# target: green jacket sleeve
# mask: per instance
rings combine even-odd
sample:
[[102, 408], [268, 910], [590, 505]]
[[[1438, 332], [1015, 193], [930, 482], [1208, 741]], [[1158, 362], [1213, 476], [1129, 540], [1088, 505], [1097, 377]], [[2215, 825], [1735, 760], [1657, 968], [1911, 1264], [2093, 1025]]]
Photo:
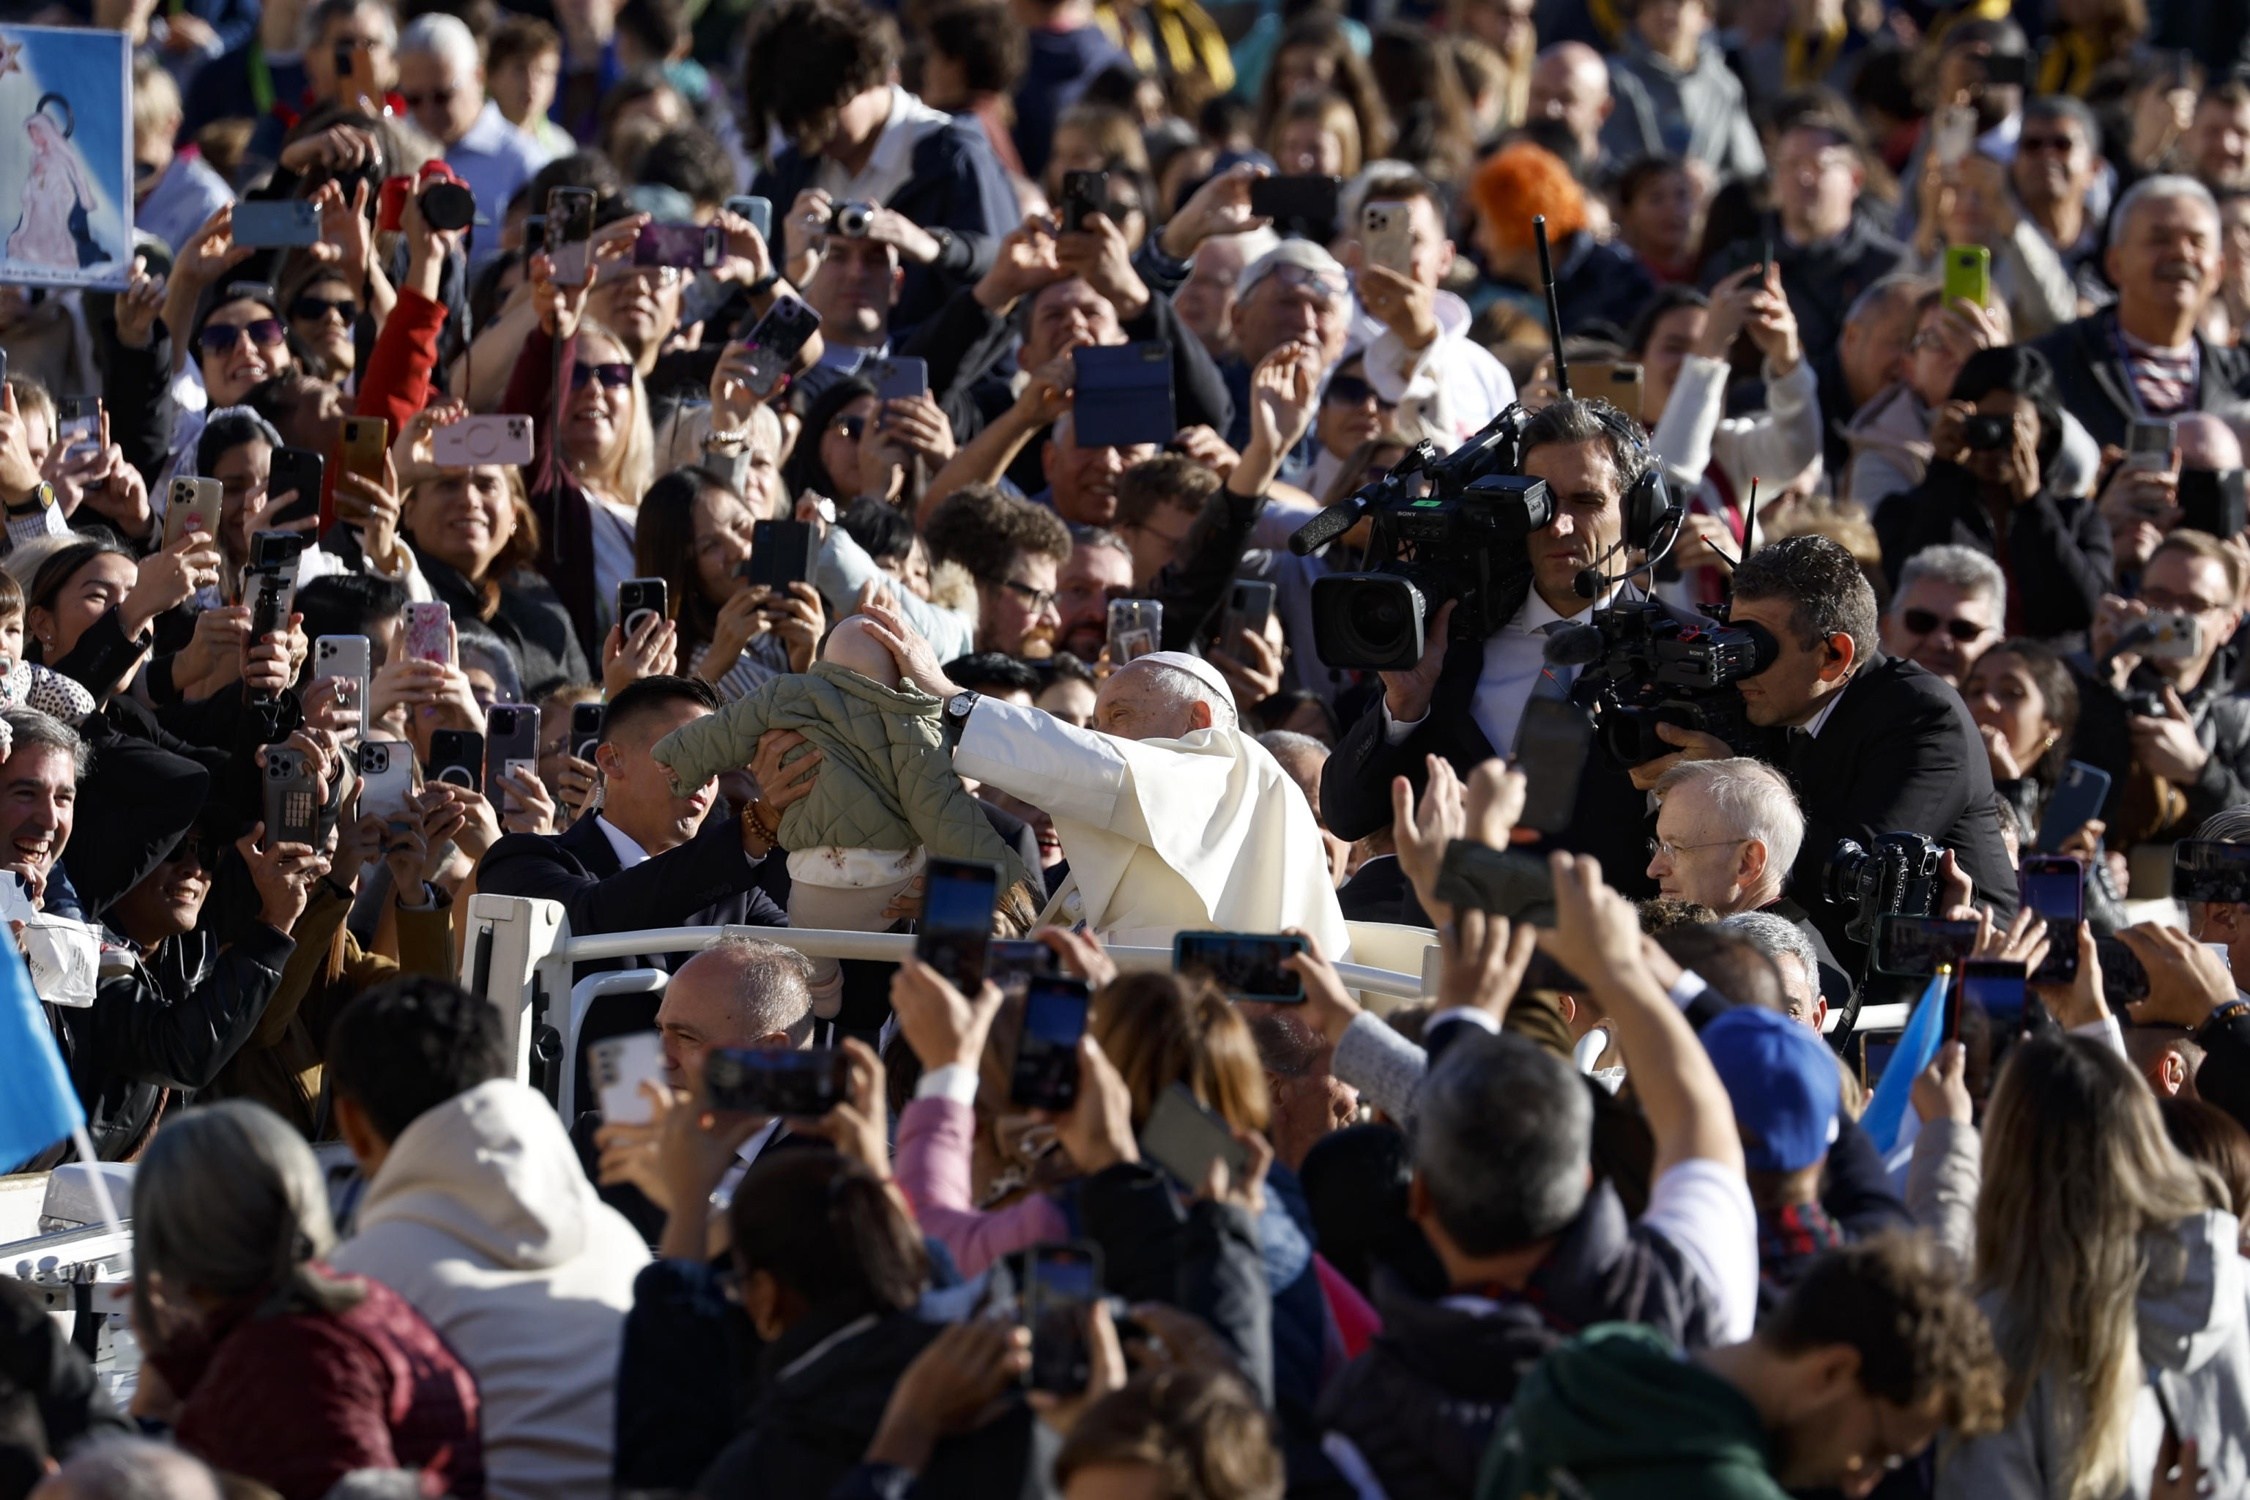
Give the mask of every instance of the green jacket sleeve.
[[780, 678], [761, 686], [758, 690], [670, 733], [653, 748], [653, 757], [672, 772], [676, 788], [687, 789], [703, 785], [721, 772], [749, 767], [760, 735], [771, 725], [774, 691], [790, 679]]

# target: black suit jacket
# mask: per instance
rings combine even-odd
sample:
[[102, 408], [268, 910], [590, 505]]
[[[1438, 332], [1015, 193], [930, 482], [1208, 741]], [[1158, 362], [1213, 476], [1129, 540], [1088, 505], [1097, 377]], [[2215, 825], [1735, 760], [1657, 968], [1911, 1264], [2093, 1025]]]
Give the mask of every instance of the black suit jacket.
[[[1417, 728], [1396, 746], [1386, 743], [1384, 711], [1380, 694], [1348, 731], [1323, 770], [1321, 802], [1327, 827], [1339, 838], [1356, 840], [1392, 823], [1391, 781], [1405, 775], [1420, 796], [1426, 780], [1426, 755], [1437, 754], [1463, 775], [1497, 753], [1472, 716], [1475, 690], [1484, 668], [1485, 642], [1455, 641], [1450, 645], [1426, 716]], [[1652, 819], [1645, 795], [1632, 786], [1626, 767], [1598, 748], [1590, 751], [1565, 831], [1529, 846], [1540, 853], [1553, 848], [1595, 855], [1601, 862], [1606, 881], [1637, 900], [1657, 893], [1646, 873]]]
[[1909, 661], [1877, 654], [1857, 673], [1818, 734], [1807, 741], [1793, 736], [1785, 765], [1805, 812], [1807, 832], [1790, 884], [1839, 959], [1855, 972], [1864, 948], [1843, 938], [1848, 913], [1824, 900], [1824, 871], [1839, 839], [1850, 838], [1867, 847], [1879, 833], [1920, 831], [1954, 852], [1961, 868], [1975, 883], [1977, 900], [2011, 918], [2018, 904], [2015, 878], [2002, 841], [1989, 765], [1981, 738], [1960, 696], [1935, 675]]
[[[2104, 310], [2056, 329], [2031, 343], [2053, 366], [2063, 406], [2083, 424], [2099, 445], [2123, 447], [2130, 422], [2141, 414], [2120, 356], [2114, 311]], [[2203, 362], [2199, 401], [2202, 410], [2222, 411], [2250, 394], [2250, 352], [2212, 344], [2197, 336]]]
[[[478, 889], [496, 894], [555, 900], [564, 905], [573, 935], [709, 925], [787, 926], [786, 913], [761, 886], [768, 860], [753, 861], [743, 852], [735, 809], [723, 801], [712, 808], [698, 833], [688, 842], [625, 871], [594, 816], [583, 817], [557, 836], [514, 834], [503, 837], [487, 853], [478, 871]], [[605, 970], [648, 967], [669, 971], [674, 957], [693, 956], [690, 949], [578, 964], [574, 979]]]

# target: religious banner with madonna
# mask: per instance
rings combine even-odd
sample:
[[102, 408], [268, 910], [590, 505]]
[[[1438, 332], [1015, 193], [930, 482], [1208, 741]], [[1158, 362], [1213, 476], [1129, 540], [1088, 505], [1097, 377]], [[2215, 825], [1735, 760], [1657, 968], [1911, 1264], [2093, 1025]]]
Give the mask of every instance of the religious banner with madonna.
[[131, 55], [124, 32], [0, 25], [0, 283], [124, 290], [132, 261], [131, 133], [129, 111]]

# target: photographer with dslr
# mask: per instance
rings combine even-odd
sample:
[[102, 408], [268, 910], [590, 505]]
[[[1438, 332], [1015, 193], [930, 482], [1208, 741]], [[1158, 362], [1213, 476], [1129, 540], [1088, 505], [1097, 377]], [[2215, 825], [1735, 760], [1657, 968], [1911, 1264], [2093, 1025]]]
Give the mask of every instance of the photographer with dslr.
[[[1636, 425], [1607, 405], [1565, 397], [1532, 416], [1520, 439], [1522, 474], [1543, 481], [1551, 496], [1552, 520], [1531, 529], [1521, 544], [1523, 563], [1504, 555], [1494, 562], [1493, 601], [1483, 602], [1485, 618], [1505, 621], [1480, 640], [1457, 638], [1452, 628], [1459, 601], [1445, 602], [1425, 624], [1425, 648], [1412, 668], [1381, 671], [1382, 698], [1351, 728], [1329, 763], [1321, 791], [1327, 825], [1340, 838], [1360, 838], [1390, 822], [1392, 780], [1403, 775], [1420, 791], [1426, 755], [1434, 754], [1465, 770], [1514, 747], [1526, 704], [1535, 697], [1566, 697], [1574, 679], [1573, 668], [1548, 664], [1549, 639], [1615, 602], [1643, 597], [1631, 583], [1619, 583], [1626, 548], [1647, 544], [1647, 531], [1628, 536], [1628, 509], [1660, 508], [1661, 481]], [[1557, 847], [1596, 854], [1629, 896], [1654, 893], [1651, 881], [1625, 877], [1647, 865], [1644, 804], [1615, 758], [1594, 754], [1586, 763], [1568, 826], [1551, 841]], [[1713, 736], [1714, 755], [1734, 754]]]
[[[1734, 576], [1731, 624], [1762, 627], [1778, 644], [1772, 664], [1738, 683], [1751, 725], [1788, 732], [1781, 760], [1806, 814], [1806, 835], [1793, 872], [1794, 889], [1807, 896], [1828, 889], [1827, 871], [1842, 838], [1873, 848], [1885, 834], [1920, 834], [1949, 850], [1975, 887], [1975, 900], [2011, 917], [2017, 906], [2016, 877], [2001, 838], [1988, 755], [1965, 705], [1941, 678], [1908, 661], [1883, 656], [1878, 649], [1875, 594], [1849, 551], [1825, 537], [1799, 536], [1768, 545], [1745, 560]], [[1662, 724], [1656, 733], [1682, 750], [1633, 769], [1634, 785], [1650, 789], [1680, 760], [1720, 760], [1736, 753], [1716, 736]], [[1845, 938], [1850, 910], [1832, 900], [1815, 904], [1811, 917], [1848, 969], [1858, 963], [1861, 945]]]

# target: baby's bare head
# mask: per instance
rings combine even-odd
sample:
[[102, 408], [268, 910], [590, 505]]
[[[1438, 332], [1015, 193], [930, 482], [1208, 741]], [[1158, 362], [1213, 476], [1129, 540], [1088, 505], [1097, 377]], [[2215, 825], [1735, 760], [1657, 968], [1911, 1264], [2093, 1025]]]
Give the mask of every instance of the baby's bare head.
[[849, 669], [895, 690], [901, 684], [896, 662], [888, 648], [871, 630], [871, 623], [865, 616], [853, 615], [838, 622], [822, 648], [821, 659]]

